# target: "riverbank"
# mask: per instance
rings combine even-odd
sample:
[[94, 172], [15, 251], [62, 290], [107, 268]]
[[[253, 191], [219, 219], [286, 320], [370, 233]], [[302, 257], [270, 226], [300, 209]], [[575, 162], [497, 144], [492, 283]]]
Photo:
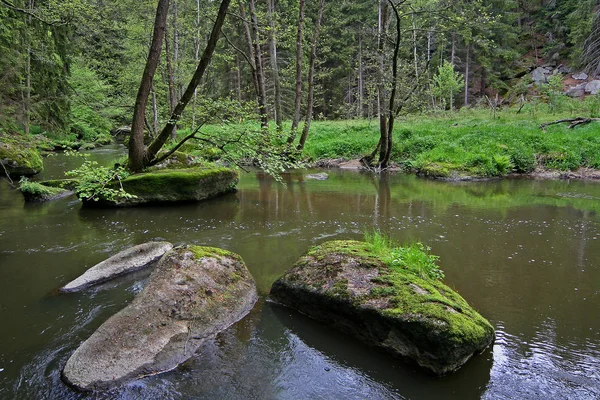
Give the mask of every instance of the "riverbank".
[[[467, 110], [451, 114], [436, 116], [410, 116], [397, 121], [394, 131], [394, 143], [391, 160], [397, 170], [428, 177], [453, 180], [489, 179], [516, 175], [539, 178], [598, 179], [600, 174], [600, 139], [597, 122], [571, 129], [565, 124], [552, 125], [542, 129], [541, 124], [564, 118], [573, 118], [574, 114], [555, 114], [528, 112], [517, 114], [515, 110], [504, 111], [494, 119], [485, 110]], [[378, 141], [378, 126], [376, 121], [319, 121], [314, 124], [304, 154], [312, 165], [319, 167], [339, 166], [348, 169], [348, 161], [356, 160], [373, 151]], [[349, 164], [358, 166], [355, 161]]]

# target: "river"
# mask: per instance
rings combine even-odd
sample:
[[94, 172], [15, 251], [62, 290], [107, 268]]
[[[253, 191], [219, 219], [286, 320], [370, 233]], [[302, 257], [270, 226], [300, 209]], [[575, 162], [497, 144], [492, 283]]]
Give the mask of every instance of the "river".
[[[238, 193], [195, 204], [125, 209], [84, 210], [74, 197], [43, 204], [24, 204], [21, 194], [0, 179], [0, 399], [45, 399], [405, 399], [598, 399], [600, 390], [600, 182], [510, 180], [470, 183], [453, 183], [430, 181], [404, 175], [378, 176], [352, 171], [329, 171], [328, 181], [307, 180], [302, 172], [285, 175], [285, 187], [258, 173], [242, 173]], [[378, 228], [399, 242], [419, 240], [431, 247], [446, 275], [445, 282], [464, 296], [497, 329], [495, 344], [452, 375], [434, 379], [401, 360], [394, 360], [316, 322], [265, 301], [271, 284], [310, 246], [331, 239], [361, 239], [365, 231]], [[218, 246], [241, 254], [256, 280], [261, 300], [247, 317], [203, 346], [195, 357], [173, 371], [140, 380], [108, 394], [80, 394], [63, 385], [59, 373], [71, 353], [104, 321], [130, 301], [143, 286], [146, 274], [138, 274], [79, 294], [57, 294], [57, 289], [96, 263], [125, 248], [151, 240]], [[82, 161], [60, 155], [46, 159], [45, 178], [55, 177]], [[96, 159], [106, 161], [122, 150], [113, 147], [92, 152]]]

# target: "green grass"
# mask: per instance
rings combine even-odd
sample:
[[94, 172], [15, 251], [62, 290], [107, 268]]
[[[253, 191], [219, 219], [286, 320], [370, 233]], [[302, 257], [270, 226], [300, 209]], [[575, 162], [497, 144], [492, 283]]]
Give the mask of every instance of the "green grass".
[[[580, 167], [600, 169], [600, 138], [597, 122], [569, 130], [565, 124], [550, 126], [545, 131], [539, 128], [541, 123], [585, 114], [585, 111], [557, 114], [527, 111], [517, 114], [515, 110], [502, 111], [497, 119], [493, 119], [487, 110], [465, 110], [457, 113], [431, 116], [410, 116], [397, 120], [394, 131], [394, 143], [391, 160], [409, 171], [436, 177], [448, 177], [456, 175], [483, 177], [503, 176], [511, 172], [526, 173], [538, 168], [561, 170], [575, 170]], [[379, 138], [377, 121], [354, 120], [350, 121], [318, 121], [313, 124], [304, 154], [311, 160], [327, 158], [359, 158], [371, 152], [375, 147]]]
[[385, 262], [389, 266], [391, 270], [399, 271], [404, 270], [415, 274], [425, 279], [443, 280], [444, 274], [437, 264], [439, 257], [429, 253], [430, 247], [426, 246], [419, 242], [410, 243], [403, 247], [397, 246], [390, 238], [378, 231], [365, 232], [365, 240], [370, 246], [371, 251]]

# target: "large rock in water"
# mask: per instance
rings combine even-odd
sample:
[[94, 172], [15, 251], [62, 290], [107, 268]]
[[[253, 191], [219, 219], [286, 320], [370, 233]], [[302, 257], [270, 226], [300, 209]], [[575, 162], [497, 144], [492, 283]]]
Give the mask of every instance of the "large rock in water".
[[149, 266], [160, 259], [165, 253], [173, 248], [172, 244], [168, 242], [149, 242], [132, 247], [120, 252], [106, 260], [90, 268], [82, 275], [61, 288], [61, 292], [74, 292], [86, 289], [91, 286], [105, 282], [120, 276], [140, 270]]
[[121, 182], [123, 189], [127, 192], [136, 196], [136, 198], [128, 199], [120, 199], [115, 201], [103, 200], [96, 201], [90, 200], [83, 200], [84, 206], [134, 206], [139, 205], [198, 201], [235, 191], [239, 179], [237, 171], [229, 168], [219, 167], [209, 168], [166, 169], [137, 174], [131, 176]]
[[109, 389], [135, 379], [170, 370], [191, 357], [202, 342], [228, 327], [246, 315], [256, 302], [257, 294], [254, 281], [239, 255], [219, 249], [204, 247], [190, 246], [176, 248], [164, 255], [151, 275], [147, 285], [131, 304], [108, 320], [74, 352], [67, 362], [63, 371], [63, 379], [72, 386], [85, 391]]
[[10, 138], [0, 137], [0, 169], [0, 176], [4, 175], [6, 171], [11, 178], [17, 178], [21, 176], [32, 176], [40, 173], [43, 169], [43, 161], [38, 151], [32, 145], [16, 141], [11, 141]]
[[373, 346], [383, 349], [396, 356], [405, 356], [414, 360], [421, 366], [439, 375], [454, 371], [464, 364], [473, 354], [480, 352], [490, 345], [494, 338], [494, 328], [468, 304], [463, 298], [441, 282], [422, 278], [404, 270], [393, 270], [372, 253], [367, 243], [352, 241], [332, 241], [313, 248], [305, 255], [281, 278], [273, 284], [270, 295], [273, 301], [295, 309], [311, 317], [331, 325]]

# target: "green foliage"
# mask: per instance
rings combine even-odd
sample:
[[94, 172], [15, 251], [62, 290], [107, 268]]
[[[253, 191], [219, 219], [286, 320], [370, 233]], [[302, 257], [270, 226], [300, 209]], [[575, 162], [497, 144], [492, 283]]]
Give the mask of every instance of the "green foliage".
[[46, 186], [40, 183], [30, 181], [27, 177], [22, 177], [19, 183], [19, 190], [30, 195], [37, 197], [50, 197], [64, 191], [64, 189]]
[[85, 142], [96, 142], [99, 144], [106, 144], [111, 142], [110, 131], [111, 127], [110, 116], [111, 108], [108, 102], [108, 96], [111, 88], [106, 84], [91, 70], [84, 65], [82, 61], [78, 60], [72, 66], [69, 82], [74, 92], [72, 99], [72, 103], [70, 121], [70, 131], [75, 134], [77, 138]]
[[[101, 199], [112, 201], [123, 199], [135, 198], [136, 196], [126, 192], [120, 184], [121, 180], [126, 178], [130, 175], [122, 166], [116, 165], [112, 168], [100, 166], [96, 161], [86, 160], [79, 168], [66, 172], [65, 175], [75, 177], [79, 180], [75, 188], [76, 193], [80, 199], [91, 200], [97, 201]], [[114, 190], [113, 186], [115, 183], [119, 183], [119, 188]]]
[[[548, 112], [548, 107], [528, 104], [524, 107], [538, 107], [534, 115], [524, 111], [517, 115], [515, 109], [507, 109], [499, 113], [497, 119], [492, 120], [486, 111], [477, 109], [463, 110], [454, 118], [442, 116], [411, 116], [396, 121], [395, 144], [392, 153], [392, 161], [402, 167], [427, 176], [459, 178], [463, 176], [486, 177], [504, 176], [512, 171], [523, 173], [531, 172], [538, 167], [575, 170], [580, 167], [596, 168], [599, 159], [600, 139], [596, 133], [597, 127], [596, 122], [571, 130], [565, 125], [550, 126], [544, 132], [540, 127], [541, 123], [572, 116], [564, 111], [553, 115]], [[357, 120], [351, 121], [322, 122], [318, 121], [313, 124], [313, 132], [306, 145], [304, 154], [310, 159], [333, 158], [359, 158], [370, 152], [377, 145], [378, 133], [377, 124]], [[587, 103], [565, 97], [561, 100], [587, 111], [593, 103], [591, 98]]]
[[454, 65], [448, 62], [444, 61], [442, 65], [439, 66], [437, 72], [432, 79], [432, 93], [439, 98], [441, 104], [443, 109], [449, 107], [451, 111], [454, 105], [453, 98], [464, 86], [464, 77], [458, 72], [454, 71]]
[[430, 247], [426, 246], [419, 242], [412, 243], [406, 246], [398, 247], [390, 238], [378, 231], [365, 232], [365, 240], [370, 246], [371, 251], [383, 259], [386, 264], [393, 270], [405, 270], [419, 276], [424, 279], [441, 280], [444, 278], [444, 274], [437, 264], [436, 264], [440, 257], [429, 254]]

